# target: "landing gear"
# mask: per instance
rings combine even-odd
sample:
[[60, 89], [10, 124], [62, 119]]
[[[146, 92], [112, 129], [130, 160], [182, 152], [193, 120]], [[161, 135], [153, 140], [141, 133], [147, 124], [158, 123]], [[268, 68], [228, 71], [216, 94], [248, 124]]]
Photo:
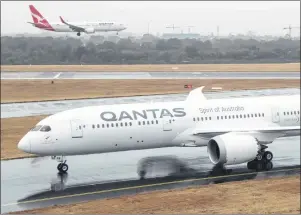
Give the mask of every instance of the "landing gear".
[[250, 169], [259, 171], [264, 170], [269, 170], [273, 168], [273, 163], [271, 162], [273, 158], [273, 156], [272, 152], [268, 151], [265, 151], [266, 146], [264, 146], [264, 148], [260, 150], [255, 159], [254, 160], [247, 163], [247, 168]]
[[79, 31], [77, 34], [77, 36], [80, 36], [81, 35]]
[[116, 36], [117, 35], [120, 33], [116, 32]]
[[58, 171], [61, 173], [66, 173], [68, 170], [68, 165], [65, 163], [59, 163], [57, 167]]
[[66, 173], [68, 170], [68, 164], [67, 166], [66, 161], [67, 161], [64, 156], [52, 156], [51, 158], [58, 161], [59, 163], [57, 167], [57, 169], [59, 172], [60, 173]]

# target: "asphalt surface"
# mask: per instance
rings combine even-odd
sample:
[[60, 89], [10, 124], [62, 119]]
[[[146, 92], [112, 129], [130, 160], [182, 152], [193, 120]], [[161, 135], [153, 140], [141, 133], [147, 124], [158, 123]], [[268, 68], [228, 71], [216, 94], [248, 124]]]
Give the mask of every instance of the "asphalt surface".
[[209, 72], [182, 72], [178, 71], [168, 72], [79, 72], [73, 71], [75, 72], [1, 72], [1, 80], [8, 79], [300, 79], [300, 72]]
[[[176, 101], [180, 101], [185, 99], [188, 94], [180, 94], [148, 96], [123, 97], [119, 98], [108, 98], [92, 99], [70, 100], [60, 101], [38, 102], [14, 103], [5, 104], [1, 104], [1, 118], [19, 117], [28, 116], [42, 115], [53, 114], [57, 112], [62, 111], [73, 108], [77, 108], [86, 106], [99, 105], [122, 104], [128, 103], [149, 102]], [[263, 96], [272, 95], [285, 95], [300, 94], [300, 89], [292, 88], [286, 89], [279, 89], [249, 90], [233, 91], [211, 92], [204, 92], [205, 96], [209, 99], [237, 97]]]
[[[117, 196], [149, 190], [160, 189], [168, 189], [197, 184], [220, 183], [231, 180], [239, 180], [266, 177], [267, 175], [262, 173], [258, 174], [252, 174], [246, 168], [246, 164], [229, 167], [230, 174], [241, 174], [231, 177], [204, 179], [200, 178], [215, 176], [218, 173], [212, 172], [213, 167], [208, 158], [205, 147], [201, 148], [169, 148], [135, 151], [120, 152], [95, 155], [75, 156], [67, 157], [67, 162], [69, 166], [68, 175], [62, 176], [57, 176], [57, 162], [47, 157], [36, 162], [32, 162], [36, 159], [22, 159], [7, 161], [1, 161], [2, 176], [1, 179], [1, 211], [2, 213], [42, 207], [58, 204], [63, 204], [87, 200]], [[274, 169], [267, 172], [269, 177], [290, 174], [293, 172], [300, 174], [298, 170], [283, 170], [283, 168], [290, 169], [300, 167], [300, 137], [275, 140], [277, 141], [270, 145], [268, 150], [272, 151], [274, 155], [273, 162]], [[147, 169], [146, 180], [141, 182], [137, 173], [138, 165], [145, 162], [152, 163], [149, 161], [153, 161], [153, 167]], [[186, 166], [186, 172], [181, 173], [177, 172], [175, 167], [177, 167], [179, 163]]]

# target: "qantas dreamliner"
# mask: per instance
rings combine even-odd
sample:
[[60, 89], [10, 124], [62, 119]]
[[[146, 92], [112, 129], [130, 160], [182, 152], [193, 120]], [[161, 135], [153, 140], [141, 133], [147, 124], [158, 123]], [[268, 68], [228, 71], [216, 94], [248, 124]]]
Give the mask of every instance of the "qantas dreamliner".
[[38, 123], [19, 141], [18, 148], [22, 151], [40, 156], [49, 156], [59, 162], [57, 168], [59, 172], [63, 173], [67, 171], [66, 156], [104, 153], [131, 150], [137, 150], [168, 147], [207, 147], [208, 159], [215, 165], [233, 165], [247, 163], [248, 169], [268, 169], [273, 157], [272, 152], [266, 150], [269, 144], [273, 143], [275, 139], [283, 137], [300, 136], [300, 95], [280, 96], [272, 96], [248, 98], [214, 99], [207, 100], [202, 91], [204, 87], [193, 89], [184, 101], [152, 103], [128, 104], [82, 107], [57, 113], [45, 118]]
[[31, 22], [27, 22], [38, 28], [44, 30], [52, 31], [57, 32], [77, 32], [78, 37], [79, 36], [83, 33], [92, 34], [96, 32], [105, 32], [114, 31], [118, 32], [126, 29], [125, 25], [119, 24], [110, 23], [96, 22], [74, 23], [68, 23], [60, 16], [61, 23], [49, 23], [39, 12], [33, 5], [29, 5], [33, 21], [33, 23]]

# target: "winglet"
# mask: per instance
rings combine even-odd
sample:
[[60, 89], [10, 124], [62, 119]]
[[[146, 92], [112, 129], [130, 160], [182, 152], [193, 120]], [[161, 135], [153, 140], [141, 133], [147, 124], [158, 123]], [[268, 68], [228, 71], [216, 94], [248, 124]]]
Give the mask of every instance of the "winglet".
[[60, 19], [62, 23], [66, 24], [66, 23], [62, 17], [60, 15]]
[[202, 87], [197, 88], [191, 91], [190, 92], [186, 99], [186, 101], [191, 102], [196, 102], [204, 100], [207, 100], [203, 93], [203, 88], [206, 86], [202, 86]]

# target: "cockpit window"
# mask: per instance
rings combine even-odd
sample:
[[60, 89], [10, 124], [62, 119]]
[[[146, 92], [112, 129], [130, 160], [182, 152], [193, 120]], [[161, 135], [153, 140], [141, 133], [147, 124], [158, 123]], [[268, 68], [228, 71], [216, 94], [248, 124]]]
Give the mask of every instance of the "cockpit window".
[[30, 130], [32, 131], [39, 131], [42, 126], [43, 125], [37, 125]]
[[42, 127], [40, 131], [45, 132], [49, 132], [51, 129], [51, 127], [47, 125], [46, 125]]

